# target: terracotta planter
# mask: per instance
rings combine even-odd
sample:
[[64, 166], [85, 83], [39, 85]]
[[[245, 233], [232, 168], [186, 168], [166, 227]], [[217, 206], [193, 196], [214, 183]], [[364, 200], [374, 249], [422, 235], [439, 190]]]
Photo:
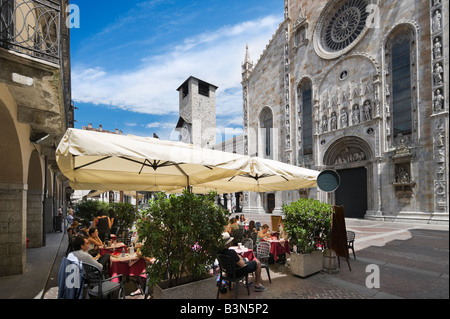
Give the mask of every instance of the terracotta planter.
[[302, 277], [307, 277], [318, 272], [322, 271], [323, 261], [323, 255], [322, 251], [316, 251], [309, 254], [301, 254], [291, 253], [290, 258], [290, 269], [293, 274]]
[[196, 281], [192, 281], [192, 277], [182, 277], [182, 284], [177, 286], [168, 288], [169, 284], [168, 280], [163, 281], [153, 287], [153, 298], [156, 299], [215, 299], [217, 294], [217, 284], [216, 286], [217, 278], [213, 276], [202, 280]]

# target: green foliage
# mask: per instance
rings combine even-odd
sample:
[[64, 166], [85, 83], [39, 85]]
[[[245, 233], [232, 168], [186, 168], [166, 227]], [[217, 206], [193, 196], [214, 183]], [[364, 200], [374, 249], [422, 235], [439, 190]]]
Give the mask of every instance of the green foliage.
[[121, 229], [125, 229], [130, 228], [136, 220], [137, 216], [137, 211], [135, 205], [134, 205], [130, 203], [109, 203], [109, 208], [113, 209], [115, 213], [115, 217], [118, 223], [119, 227], [121, 227]]
[[96, 217], [100, 215], [107, 214], [111, 208], [114, 210], [118, 224], [124, 228], [129, 228], [136, 220], [137, 214], [135, 206], [129, 203], [111, 203], [100, 201], [88, 199], [80, 202], [76, 204], [75, 209], [77, 211], [76, 216], [84, 220], [84, 223], [91, 221]]
[[201, 279], [207, 267], [213, 264], [218, 252], [223, 248], [222, 234], [229, 217], [229, 212], [214, 203], [215, 193], [211, 193], [207, 195], [195, 195], [186, 191], [181, 196], [172, 195], [167, 197], [165, 193], [158, 194], [156, 198], [150, 202], [149, 208], [142, 211], [137, 223], [139, 237], [144, 243], [142, 253], [146, 256], [155, 258], [156, 262], [148, 267], [151, 286], [165, 279], [166, 274], [170, 280], [170, 286], [178, 285], [183, 275], [192, 275], [195, 280]]
[[82, 200], [81, 202], [77, 203], [75, 207], [74, 208], [75, 211], [77, 211], [76, 216], [84, 220], [84, 223], [91, 221], [96, 217], [98, 216], [99, 212], [104, 213], [108, 211], [109, 205], [107, 202], [100, 201], [88, 199], [86, 200]]
[[285, 214], [284, 225], [286, 231], [290, 237], [290, 246], [297, 246], [297, 252], [301, 254], [306, 254], [315, 251], [319, 246], [324, 247], [328, 239], [331, 228], [331, 223], [332, 209], [331, 205], [312, 199], [307, 199], [303, 198], [288, 205], [283, 205], [283, 213]]

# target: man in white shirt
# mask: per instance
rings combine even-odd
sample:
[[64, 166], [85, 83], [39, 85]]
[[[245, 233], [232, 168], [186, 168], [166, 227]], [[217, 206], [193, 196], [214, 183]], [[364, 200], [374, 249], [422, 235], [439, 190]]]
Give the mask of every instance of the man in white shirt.
[[69, 260], [75, 262], [87, 263], [88, 264], [96, 267], [101, 270], [106, 269], [106, 267], [109, 262], [110, 254], [106, 254], [98, 258], [98, 261], [87, 252], [89, 248], [89, 243], [87, 238], [80, 236], [75, 236], [73, 244], [74, 246], [74, 251], [69, 254], [67, 258]]

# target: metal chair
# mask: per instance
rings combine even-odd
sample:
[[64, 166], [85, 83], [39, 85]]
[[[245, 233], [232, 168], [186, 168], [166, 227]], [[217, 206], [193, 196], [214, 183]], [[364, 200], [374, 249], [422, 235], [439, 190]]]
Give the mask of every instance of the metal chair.
[[253, 232], [251, 233], [250, 234], [250, 238], [251, 238], [253, 242], [253, 246], [252, 249], [255, 250], [256, 250], [257, 236], [257, 232]]
[[253, 240], [250, 238], [246, 238], [242, 239], [242, 245], [245, 247], [249, 249], [253, 249]]
[[[239, 270], [236, 262], [232, 260], [230, 256], [226, 255], [219, 254], [217, 258], [218, 259], [220, 271], [219, 282], [220, 284], [224, 280], [230, 283], [230, 290], [231, 288], [231, 283], [234, 282], [236, 287], [235, 297], [238, 298], [238, 289], [239, 281], [245, 278], [245, 282], [249, 296], [250, 294], [248, 282], [248, 273], [238, 275], [237, 271]], [[219, 284], [217, 294], [217, 300], [219, 297], [220, 290], [221, 288]]]
[[354, 259], [356, 259], [354, 248], [354, 246], [355, 232], [351, 231], [347, 231], [346, 233], [347, 237], [347, 245], [348, 249], [351, 249], [353, 253]]
[[261, 268], [265, 268], [270, 282], [271, 283], [270, 271], [269, 266], [269, 261], [271, 244], [267, 242], [261, 242], [257, 245], [256, 254], [256, 258], [260, 261], [261, 265]]
[[[125, 299], [125, 291], [123, 282], [121, 274], [110, 278], [106, 279], [105, 278], [102, 271], [96, 267], [83, 262], [83, 266], [87, 291], [87, 299], [90, 296], [98, 297], [102, 298], [106, 297], [110, 298], [113, 292], [118, 291], [118, 299]], [[116, 283], [111, 280], [119, 278], [119, 283]]]

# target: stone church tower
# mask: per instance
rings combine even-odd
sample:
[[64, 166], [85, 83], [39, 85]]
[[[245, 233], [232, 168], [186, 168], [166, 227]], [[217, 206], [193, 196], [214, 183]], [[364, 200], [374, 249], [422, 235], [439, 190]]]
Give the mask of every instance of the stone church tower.
[[375, 219], [390, 221], [410, 221], [428, 223], [449, 223], [449, 217], [449, 120], [449, 27], [449, 0], [372, 1], [368, 0], [284, 0], [284, 19], [257, 62], [251, 63], [247, 52], [242, 68], [243, 108], [244, 119], [243, 136], [245, 154], [265, 157], [318, 170], [335, 169], [341, 177], [340, 187], [334, 193], [324, 193], [315, 188], [288, 192], [248, 193], [244, 195], [244, 213], [280, 213], [282, 204], [291, 202], [301, 197], [312, 197], [332, 204], [343, 205], [347, 217]]
[[218, 87], [191, 76], [176, 90], [179, 91], [179, 118], [176, 129], [180, 134], [180, 141], [199, 146], [208, 148], [216, 144], [216, 110], [215, 93]]

